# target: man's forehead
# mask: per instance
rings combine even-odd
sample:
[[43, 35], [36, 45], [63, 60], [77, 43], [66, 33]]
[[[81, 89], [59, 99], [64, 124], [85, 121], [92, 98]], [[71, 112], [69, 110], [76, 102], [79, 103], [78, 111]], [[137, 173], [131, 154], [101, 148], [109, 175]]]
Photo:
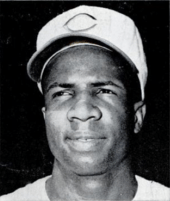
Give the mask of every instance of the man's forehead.
[[107, 82], [110, 80], [119, 79], [119, 74], [123, 72], [122, 68], [126, 68], [127, 63], [119, 57], [119, 59], [117, 54], [113, 54], [113, 52], [97, 47], [86, 46], [84, 47], [78, 47], [70, 48], [52, 58], [49, 62], [44, 72], [42, 81], [48, 89], [49, 85], [56, 82], [61, 83], [69, 83], [74, 84], [79, 83], [83, 83], [87, 84], [95, 82]]
[[52, 77], [52, 78], [56, 76], [59, 77], [64, 75], [68, 77], [73, 74], [74, 74], [75, 78], [77, 73], [78, 74], [84, 76], [89, 74], [97, 76], [103, 76], [106, 74], [111, 73], [111, 71], [116, 71], [121, 69], [122, 68], [127, 68], [128, 65], [123, 58], [119, 55], [113, 52], [107, 50], [100, 47], [88, 46], [75, 46], [77, 47], [72, 47], [56, 55], [50, 60], [45, 69], [43, 75], [43, 77]]

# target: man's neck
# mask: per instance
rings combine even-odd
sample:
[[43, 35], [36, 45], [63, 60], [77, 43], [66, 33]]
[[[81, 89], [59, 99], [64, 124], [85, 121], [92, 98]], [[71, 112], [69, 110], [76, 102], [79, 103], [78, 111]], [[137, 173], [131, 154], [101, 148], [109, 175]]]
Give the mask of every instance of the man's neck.
[[56, 163], [54, 163], [52, 177], [47, 181], [46, 186], [46, 190], [49, 197], [51, 201], [55, 200], [78, 200], [78, 201], [86, 199], [87, 200], [132, 200], [136, 193], [137, 185], [135, 177], [131, 170], [129, 163], [125, 162], [126, 163], [121, 164], [121, 167], [111, 170], [104, 174], [93, 176], [82, 176], [74, 174], [67, 174], [66, 172], [62, 172]]

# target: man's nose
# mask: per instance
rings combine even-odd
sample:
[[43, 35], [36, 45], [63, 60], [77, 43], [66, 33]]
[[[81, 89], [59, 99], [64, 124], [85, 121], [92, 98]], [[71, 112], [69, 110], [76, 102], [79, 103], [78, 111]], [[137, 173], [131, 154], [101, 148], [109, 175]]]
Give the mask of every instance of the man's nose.
[[89, 120], [93, 120], [96, 121], [100, 119], [102, 115], [101, 111], [100, 110], [97, 106], [95, 106], [86, 100], [81, 100], [76, 103], [76, 104], [72, 106], [68, 112], [67, 116], [70, 122], [71, 121], [78, 121], [76, 120], [84, 122]]

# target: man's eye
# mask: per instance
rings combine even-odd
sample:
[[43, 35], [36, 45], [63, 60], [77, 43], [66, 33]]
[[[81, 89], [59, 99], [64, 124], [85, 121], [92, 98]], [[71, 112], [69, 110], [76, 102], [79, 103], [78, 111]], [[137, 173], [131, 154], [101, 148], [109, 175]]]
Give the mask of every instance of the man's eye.
[[52, 96], [52, 98], [66, 96], [72, 96], [73, 94], [73, 93], [66, 91], [61, 91], [54, 93]]
[[99, 89], [97, 92], [97, 94], [115, 94], [112, 90], [106, 89]]

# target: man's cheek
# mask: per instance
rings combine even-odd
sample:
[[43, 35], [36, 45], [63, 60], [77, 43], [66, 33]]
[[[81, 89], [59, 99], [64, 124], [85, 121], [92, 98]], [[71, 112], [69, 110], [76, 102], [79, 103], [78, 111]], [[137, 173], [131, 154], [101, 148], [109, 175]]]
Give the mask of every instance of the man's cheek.
[[56, 141], [57, 139], [58, 137], [59, 139], [60, 129], [60, 124], [57, 119], [57, 118], [52, 117], [54, 116], [48, 116], [45, 120], [46, 127], [46, 131], [47, 137], [49, 141]]
[[46, 123], [46, 132], [48, 141], [50, 146], [55, 146], [56, 142], [57, 141], [58, 141], [57, 137], [58, 139], [58, 132], [54, 126], [48, 123]]
[[47, 131], [49, 130], [51, 133], [55, 133], [57, 129], [60, 129], [60, 127], [63, 127], [65, 120], [63, 117], [63, 114], [61, 112], [57, 111], [55, 111], [47, 110], [45, 114], [45, 122]]

